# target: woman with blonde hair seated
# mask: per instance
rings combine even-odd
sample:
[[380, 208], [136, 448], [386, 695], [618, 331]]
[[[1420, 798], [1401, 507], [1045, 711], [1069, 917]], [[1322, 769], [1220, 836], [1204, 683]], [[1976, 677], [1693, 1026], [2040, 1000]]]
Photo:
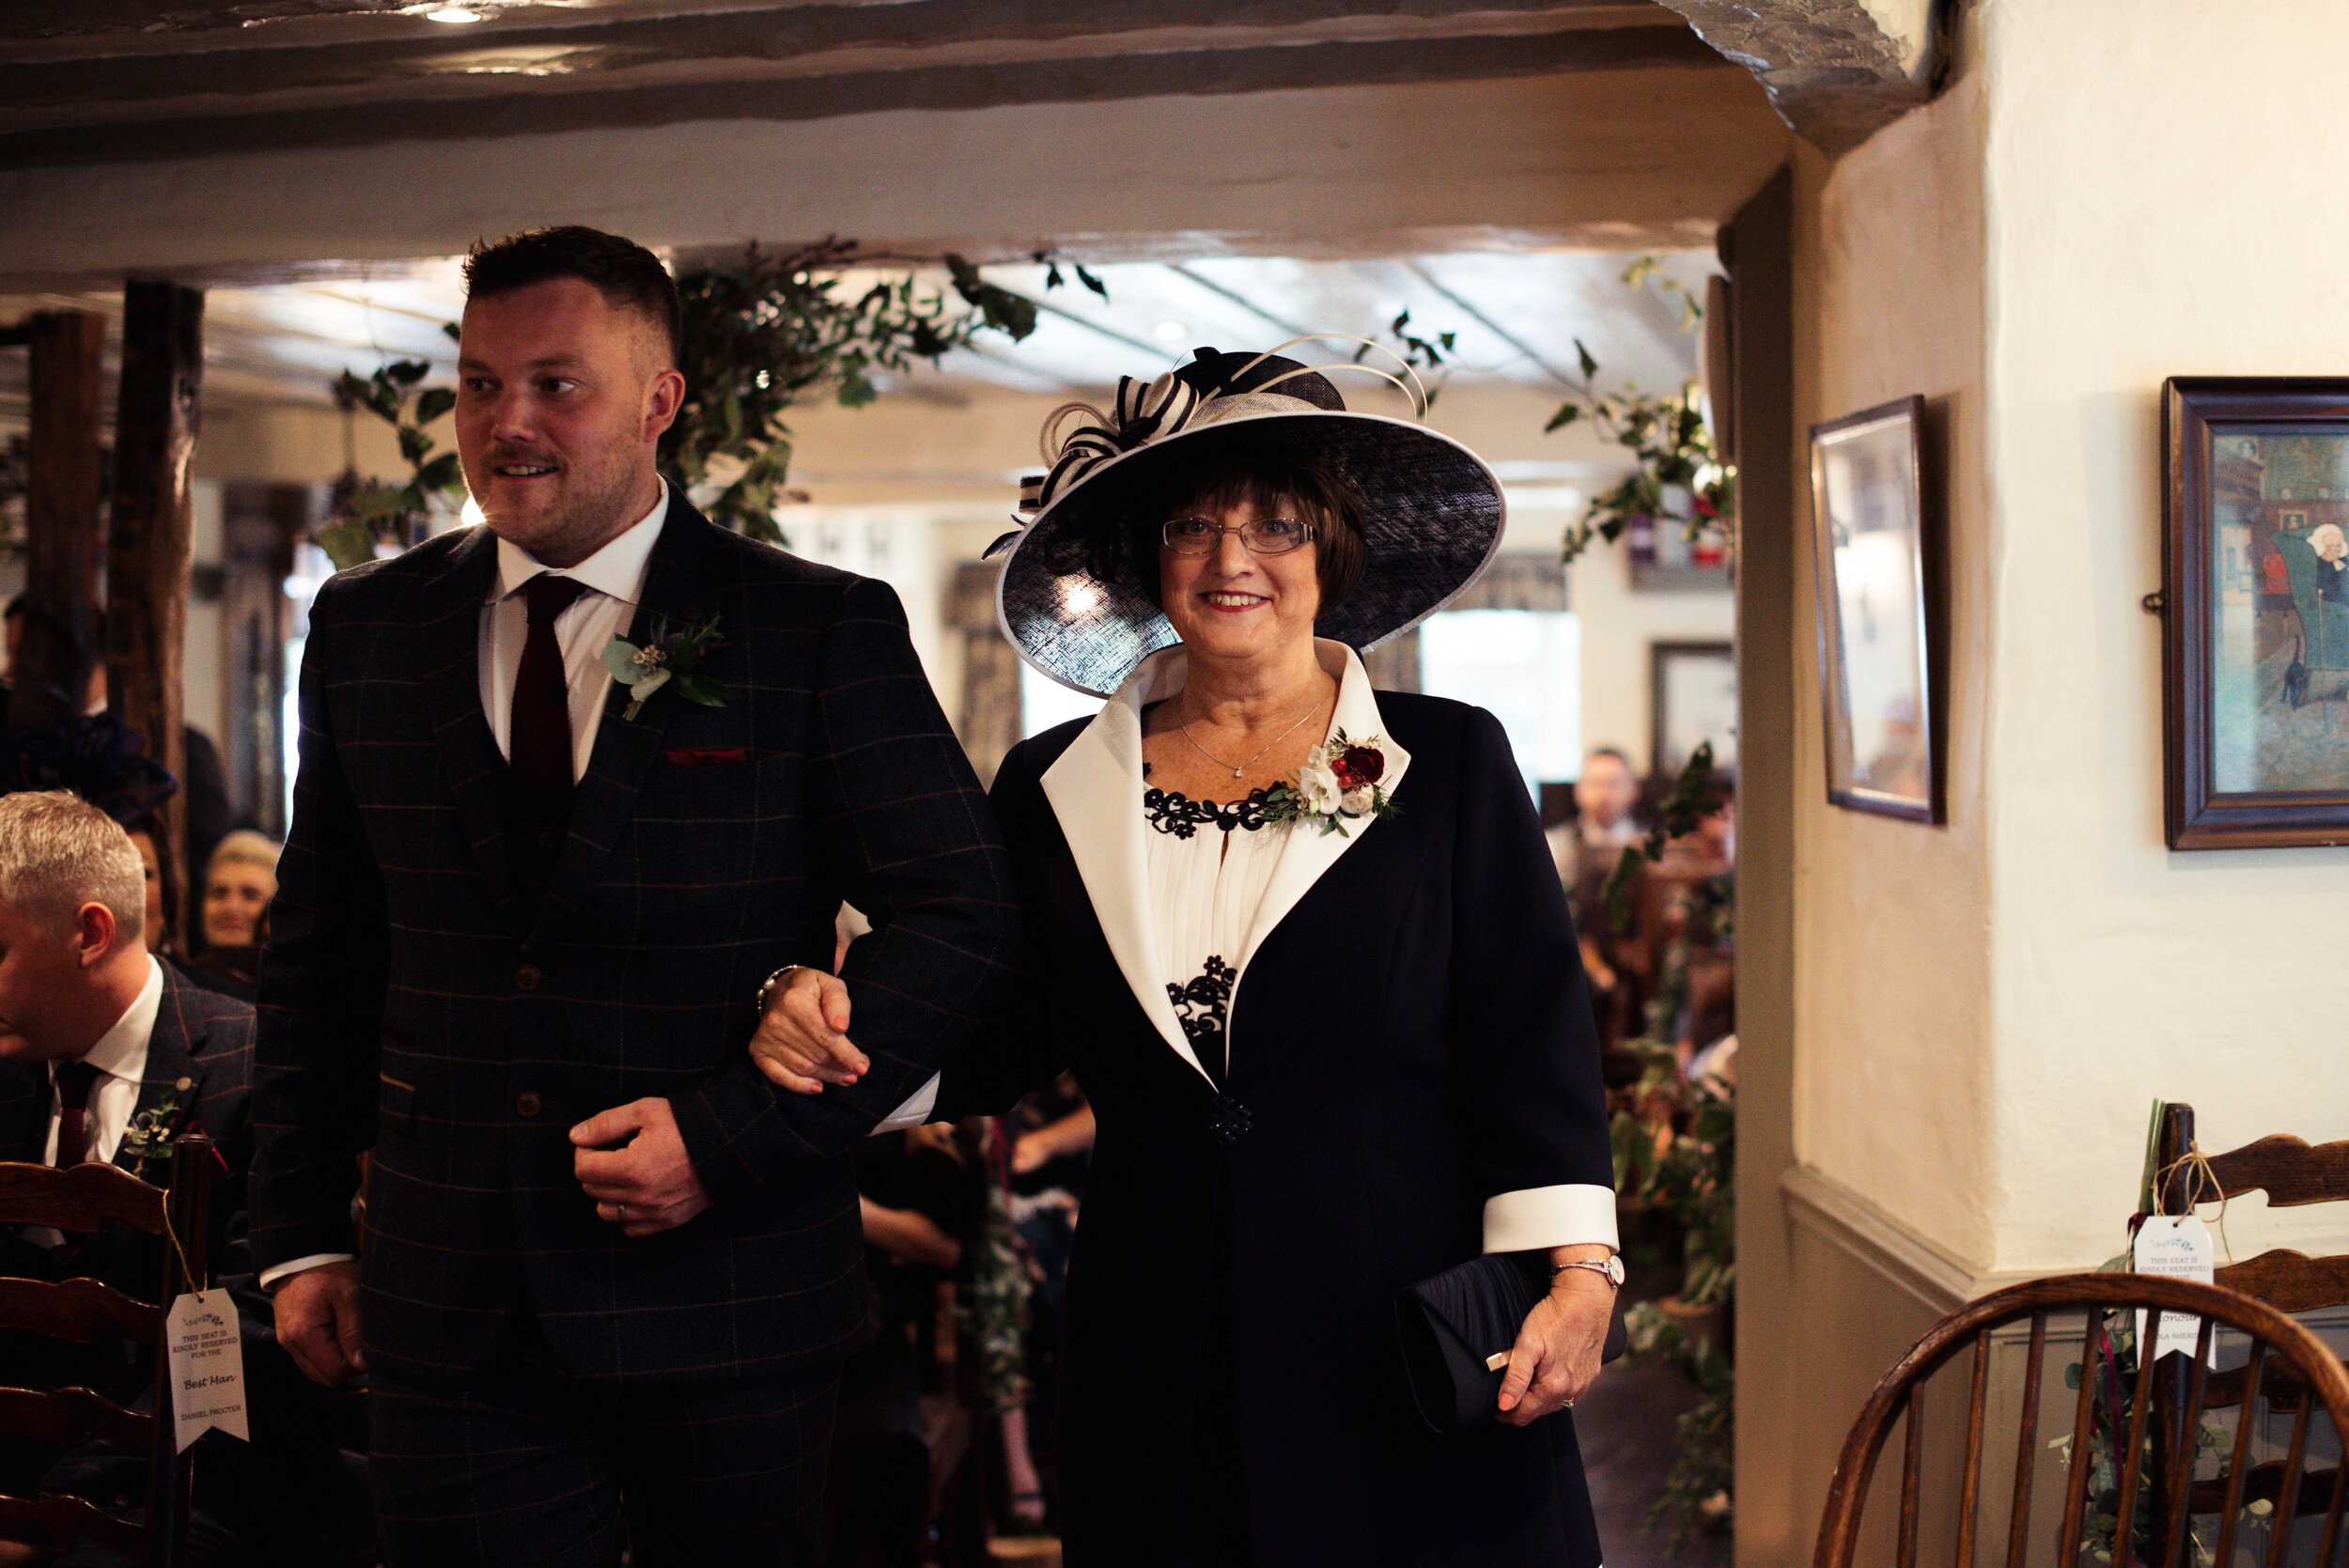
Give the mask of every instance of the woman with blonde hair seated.
[[259, 952], [266, 939], [268, 908], [277, 891], [276, 866], [281, 846], [257, 831], [237, 830], [225, 837], [212, 855], [203, 877], [194, 940], [190, 944], [193, 965], [202, 981], [213, 989], [249, 1001], [253, 999]]

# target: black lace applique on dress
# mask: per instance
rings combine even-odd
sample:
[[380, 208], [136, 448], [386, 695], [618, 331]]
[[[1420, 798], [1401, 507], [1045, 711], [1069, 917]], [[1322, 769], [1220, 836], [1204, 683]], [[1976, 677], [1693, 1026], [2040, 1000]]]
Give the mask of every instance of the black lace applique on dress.
[[1144, 814], [1152, 829], [1183, 839], [1191, 839], [1202, 827], [1212, 827], [1227, 833], [1238, 830], [1253, 832], [1269, 825], [1264, 812], [1268, 789], [1259, 787], [1236, 802], [1194, 801], [1180, 792], [1146, 788], [1143, 799]]
[[1200, 1063], [1219, 1084], [1223, 1080], [1226, 1052], [1225, 1026], [1237, 973], [1220, 955], [1207, 957], [1201, 972], [1187, 983], [1167, 985], [1167, 991], [1187, 1039]]

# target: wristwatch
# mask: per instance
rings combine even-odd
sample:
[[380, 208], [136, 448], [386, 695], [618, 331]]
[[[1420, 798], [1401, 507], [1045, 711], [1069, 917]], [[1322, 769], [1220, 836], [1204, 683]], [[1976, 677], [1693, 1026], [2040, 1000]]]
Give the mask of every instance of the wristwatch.
[[1625, 1282], [1626, 1271], [1620, 1255], [1611, 1253], [1603, 1259], [1588, 1259], [1554, 1264], [1550, 1266], [1549, 1277], [1552, 1281], [1568, 1270], [1588, 1270], [1598, 1274], [1618, 1291]]

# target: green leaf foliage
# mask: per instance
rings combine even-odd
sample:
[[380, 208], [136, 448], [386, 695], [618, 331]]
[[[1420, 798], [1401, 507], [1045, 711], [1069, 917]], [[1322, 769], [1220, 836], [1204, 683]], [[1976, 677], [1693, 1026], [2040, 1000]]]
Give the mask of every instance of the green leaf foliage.
[[852, 297], [842, 292], [841, 275], [863, 259], [853, 242], [832, 239], [791, 252], [771, 254], [754, 246], [724, 264], [692, 269], [679, 277], [686, 396], [677, 418], [661, 442], [661, 460], [714, 520], [767, 542], [787, 543], [772, 513], [791, 493], [786, 483], [793, 450], [786, 411], [811, 398], [827, 397], [851, 409], [876, 401], [884, 377], [905, 375], [918, 362], [932, 363], [987, 332], [1021, 339], [1034, 331], [1035, 303], [988, 282], [977, 266], [960, 256], [943, 258], [951, 282], [951, 299], [910, 272], [879, 280]]

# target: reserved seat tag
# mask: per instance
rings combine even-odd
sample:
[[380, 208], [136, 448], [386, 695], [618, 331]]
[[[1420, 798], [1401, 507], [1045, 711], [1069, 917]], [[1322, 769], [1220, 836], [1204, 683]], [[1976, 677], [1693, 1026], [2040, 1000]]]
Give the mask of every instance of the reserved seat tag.
[[[2207, 1226], [2199, 1217], [2190, 1214], [2180, 1216], [2153, 1216], [2141, 1222], [2132, 1247], [2133, 1271], [2145, 1275], [2213, 1283], [2215, 1271], [2213, 1241]], [[2192, 1357], [2201, 1332], [2201, 1320], [2191, 1315], [2165, 1311], [2161, 1317], [2159, 1339], [2152, 1353], [2154, 1360], [2174, 1352]], [[2136, 1327], [2142, 1358], [2147, 1312], [2139, 1310]], [[2215, 1332], [2210, 1349], [2210, 1363], [2216, 1365], [2217, 1345]]]
[[217, 1288], [207, 1292], [181, 1295], [174, 1301], [166, 1321], [166, 1342], [177, 1452], [183, 1452], [207, 1430], [217, 1430], [249, 1442], [239, 1312], [228, 1291]]

